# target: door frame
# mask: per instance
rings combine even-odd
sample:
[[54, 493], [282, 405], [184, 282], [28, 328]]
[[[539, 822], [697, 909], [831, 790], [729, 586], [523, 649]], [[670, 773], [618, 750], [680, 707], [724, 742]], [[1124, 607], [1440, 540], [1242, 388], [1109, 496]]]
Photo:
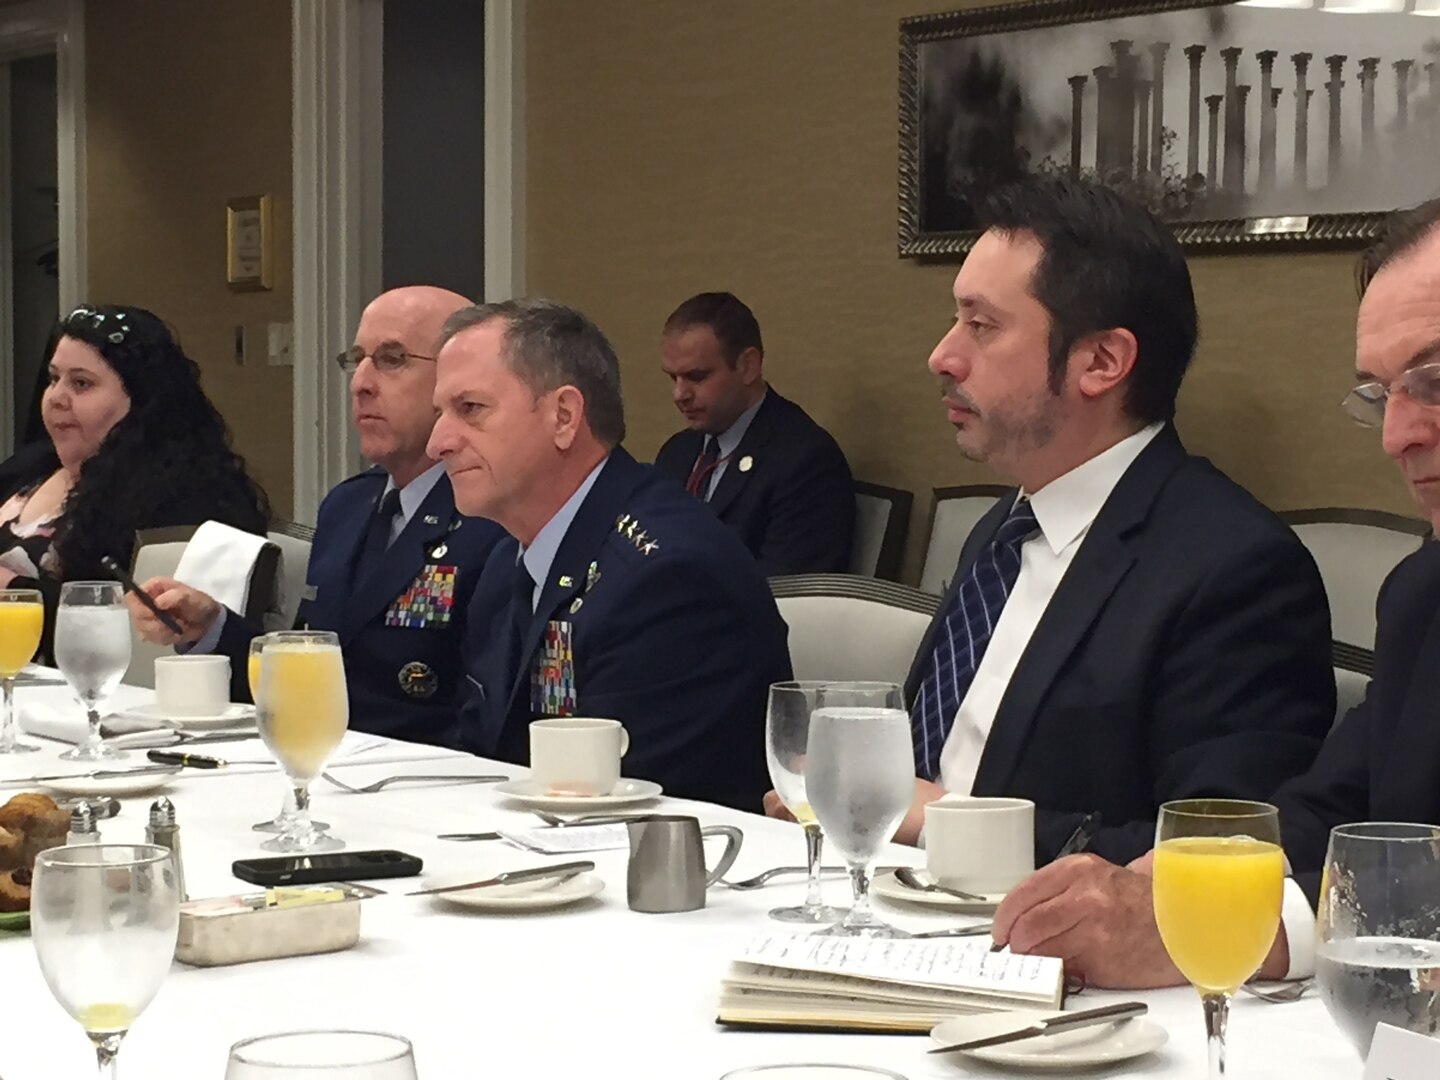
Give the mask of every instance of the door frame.
[[[86, 171], [84, 0], [27, 0], [23, 3], [0, 7], [0, 63], [51, 52], [56, 56], [57, 130], [58, 243], [59, 263], [58, 308], [66, 313], [80, 302], [88, 285]], [[14, 422], [13, 283], [13, 237], [9, 200], [0, 200], [0, 456], [8, 456], [15, 444]], [[10, 100], [8, 67], [0, 70], [0, 176], [8, 177], [11, 166]]]
[[[365, 303], [379, 293], [382, 280], [383, 0], [292, 0], [294, 356], [293, 380], [294, 520], [312, 523], [325, 493], [363, 465], [350, 419], [348, 388], [330, 358], [349, 343]], [[524, 291], [524, 114], [523, 69], [525, 0], [485, 0], [485, 134], [484, 251], [485, 299], [499, 299]]]

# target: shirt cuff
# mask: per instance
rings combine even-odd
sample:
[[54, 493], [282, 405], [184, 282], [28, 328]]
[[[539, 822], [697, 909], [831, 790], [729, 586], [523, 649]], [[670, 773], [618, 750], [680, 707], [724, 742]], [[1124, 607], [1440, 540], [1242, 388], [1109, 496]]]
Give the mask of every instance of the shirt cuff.
[[228, 613], [228, 608], [222, 605], [219, 614], [202, 637], [190, 645], [177, 644], [174, 650], [180, 654], [207, 654], [215, 651], [219, 643]]
[[1309, 977], [1314, 973], [1315, 961], [1315, 915], [1304, 892], [1295, 880], [1287, 877], [1284, 884], [1281, 919], [1287, 938], [1289, 957], [1288, 979], [1297, 979]]

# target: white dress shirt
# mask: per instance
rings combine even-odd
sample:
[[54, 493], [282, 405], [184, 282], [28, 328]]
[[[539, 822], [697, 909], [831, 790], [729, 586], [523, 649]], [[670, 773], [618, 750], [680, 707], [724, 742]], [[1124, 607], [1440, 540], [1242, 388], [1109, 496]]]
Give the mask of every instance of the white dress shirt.
[[[718, 444], [718, 459], [709, 476], [702, 482], [703, 486], [702, 496], [704, 501], [708, 502], [728, 466], [730, 457], [734, 454], [768, 393], [768, 387], [759, 400], [744, 411], [726, 431], [714, 437]], [[702, 439], [702, 451], [705, 444]]]
[[536, 535], [529, 546], [522, 545], [517, 558], [522, 560], [534, 584], [532, 592], [532, 613], [536, 610], [558, 550], [580, 508], [608, 460], [609, 454], [588, 474], [577, 489]]
[[1040, 529], [1021, 545], [1021, 568], [972, 681], [960, 705], [940, 757], [940, 784], [948, 791], [970, 794], [985, 744], [1004, 695], [1035, 630], [1097, 515], [1126, 471], [1164, 426], [1157, 422], [1124, 439], [1028, 496]]

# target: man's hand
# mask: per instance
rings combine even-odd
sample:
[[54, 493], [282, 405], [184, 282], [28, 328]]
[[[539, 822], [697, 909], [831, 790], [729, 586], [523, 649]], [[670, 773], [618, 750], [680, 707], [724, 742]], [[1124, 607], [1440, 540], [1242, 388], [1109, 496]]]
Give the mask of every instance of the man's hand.
[[155, 602], [159, 608], [181, 625], [184, 632], [178, 636], [164, 625], [137, 597], [127, 593], [125, 600], [137, 633], [145, 640], [160, 645], [191, 644], [203, 637], [220, 614], [221, 605], [209, 595], [170, 578], [158, 577], [146, 581], [141, 587]]
[[1182, 984], [1186, 981], [1167, 955], [1154, 918], [1151, 878], [1146, 873], [1116, 866], [1094, 855], [1084, 854], [1064, 858], [1038, 871], [1011, 891], [995, 913], [993, 936], [998, 944], [1008, 944], [1014, 953], [1060, 956], [1069, 971], [1082, 974], [1089, 986], [1120, 989], [1144, 989]]
[[[1166, 952], [1154, 918], [1152, 881], [1153, 851], [1122, 868], [1088, 853], [1064, 858], [1041, 869], [1012, 890], [995, 912], [993, 936], [998, 944], [1008, 944], [1014, 953], [1059, 956], [1071, 972], [1083, 974], [1088, 986], [1116, 989], [1147, 989], [1186, 983]], [[1258, 974], [1267, 978], [1284, 978], [1289, 968], [1288, 941], [1283, 924]]]
[[924, 813], [926, 805], [941, 798], [948, 793], [940, 784], [916, 778], [915, 792], [910, 809], [898, 828], [893, 838], [894, 842], [917, 846], [924, 826]]
[[772, 790], [763, 795], [763, 809], [766, 816], [788, 821], [796, 821], [795, 817], [786, 807], [776, 791]]

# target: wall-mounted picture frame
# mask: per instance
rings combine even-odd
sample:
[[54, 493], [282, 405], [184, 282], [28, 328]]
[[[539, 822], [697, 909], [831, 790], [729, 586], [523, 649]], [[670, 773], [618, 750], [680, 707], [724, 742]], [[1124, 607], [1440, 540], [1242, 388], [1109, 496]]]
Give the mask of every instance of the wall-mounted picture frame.
[[239, 292], [267, 290], [272, 287], [272, 221], [271, 198], [267, 195], [228, 199], [226, 211], [226, 280], [231, 290]]
[[1263, 0], [1265, 5], [1207, 0], [1028, 0], [1021, 2], [900, 21], [899, 253], [902, 257], [963, 255], [975, 240], [975, 207], [986, 191], [1007, 181], [1039, 172], [1096, 179], [1139, 200], [1171, 224], [1182, 243], [1192, 252], [1358, 245], [1374, 239], [1387, 211], [1440, 195], [1440, 17], [1440, 0], [1395, 0], [1395, 13], [1354, 15], [1356, 0]]

